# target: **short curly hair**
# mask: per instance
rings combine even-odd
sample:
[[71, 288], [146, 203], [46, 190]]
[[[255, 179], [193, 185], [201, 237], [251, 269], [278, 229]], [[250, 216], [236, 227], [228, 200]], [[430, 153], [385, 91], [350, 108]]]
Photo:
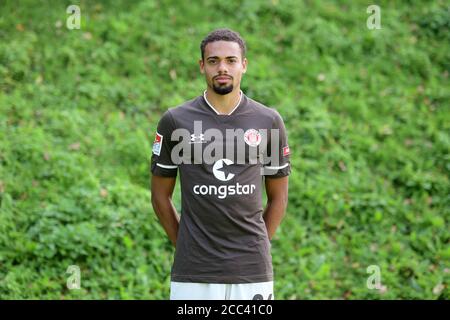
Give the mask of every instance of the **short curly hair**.
[[217, 41], [226, 41], [235, 42], [239, 44], [241, 51], [241, 55], [243, 59], [246, 54], [246, 46], [245, 42], [238, 32], [225, 28], [217, 29], [209, 33], [202, 41], [200, 46], [201, 52], [202, 60], [204, 60], [204, 53], [206, 45], [209, 43]]

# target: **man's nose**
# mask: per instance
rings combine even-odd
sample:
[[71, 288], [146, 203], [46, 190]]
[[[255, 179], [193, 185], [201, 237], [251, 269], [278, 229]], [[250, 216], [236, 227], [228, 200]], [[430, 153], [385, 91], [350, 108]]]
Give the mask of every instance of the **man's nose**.
[[221, 61], [220, 63], [219, 61], [218, 70], [219, 72], [226, 73], [227, 71], [226, 63], [225, 61]]

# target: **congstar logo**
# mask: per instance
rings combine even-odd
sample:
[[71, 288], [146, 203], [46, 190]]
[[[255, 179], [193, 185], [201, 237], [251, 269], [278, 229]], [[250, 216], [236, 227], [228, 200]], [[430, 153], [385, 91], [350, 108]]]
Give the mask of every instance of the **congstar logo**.
[[224, 167], [228, 167], [228, 166], [233, 164], [233, 161], [232, 161], [228, 159], [221, 159], [217, 161], [216, 161], [213, 167], [213, 173], [216, 178], [221, 181], [226, 181], [230, 180], [234, 177], [234, 173], [227, 172], [228, 170]]
[[[236, 181], [236, 184], [220, 185], [195, 185], [193, 188], [194, 193], [198, 195], [216, 195], [219, 199], [223, 199], [228, 196], [235, 195], [246, 195], [253, 194], [256, 188], [254, 184], [243, 185]], [[215, 178], [223, 182], [228, 181], [234, 178], [235, 174], [230, 171], [230, 166], [234, 164], [232, 160], [224, 158], [219, 160], [214, 163], [213, 168], [213, 174]]]

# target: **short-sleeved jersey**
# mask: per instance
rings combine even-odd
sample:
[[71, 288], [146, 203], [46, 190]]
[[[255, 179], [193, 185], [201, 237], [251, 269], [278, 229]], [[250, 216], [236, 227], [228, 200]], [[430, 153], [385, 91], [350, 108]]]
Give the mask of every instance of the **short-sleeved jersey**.
[[165, 112], [159, 122], [154, 143], [151, 164], [151, 171], [154, 176], [176, 177], [179, 171], [182, 203], [181, 208], [181, 216], [174, 261], [170, 280], [180, 282], [226, 283], [244, 283], [273, 281], [272, 257], [270, 251], [271, 246], [263, 218], [262, 189], [264, 178], [269, 179], [283, 177], [290, 174], [290, 155], [284, 122], [278, 112], [251, 99], [241, 92], [240, 102], [229, 115], [220, 114], [211, 106], [204, 95], [198, 97]]

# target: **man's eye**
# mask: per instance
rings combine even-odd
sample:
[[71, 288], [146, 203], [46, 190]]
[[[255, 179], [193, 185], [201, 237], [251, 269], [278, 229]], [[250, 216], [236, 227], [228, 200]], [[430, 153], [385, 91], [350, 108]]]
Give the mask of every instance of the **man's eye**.
[[216, 60], [209, 60], [210, 65], [211, 64], [215, 64], [216, 62]]
[[231, 59], [230, 58], [229, 63], [236, 63], [236, 60], [235, 59]]

